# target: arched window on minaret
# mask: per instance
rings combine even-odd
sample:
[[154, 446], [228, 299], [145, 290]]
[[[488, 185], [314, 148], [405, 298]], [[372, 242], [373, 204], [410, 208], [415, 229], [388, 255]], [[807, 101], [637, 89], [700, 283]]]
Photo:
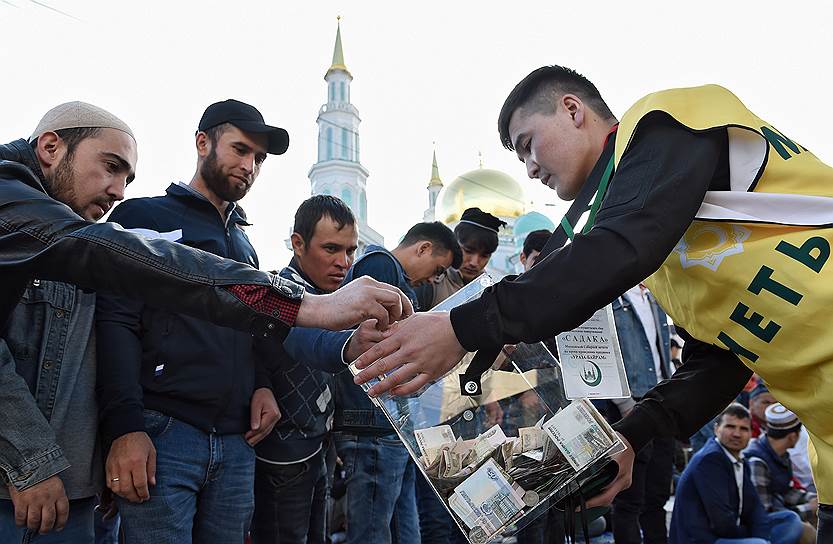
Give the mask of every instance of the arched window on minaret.
[[326, 131], [327, 137], [326, 135], [327, 143], [327, 160], [333, 159], [334, 155], [334, 139], [332, 127], [327, 127]]
[[340, 95], [339, 93], [340, 101], [341, 102], [346, 102], [346, 94], [345, 90], [346, 86], [344, 81], [340, 81], [339, 83]]
[[350, 140], [348, 128], [342, 127], [342, 151], [341, 155], [344, 160], [351, 160], [350, 145]]
[[350, 192], [349, 188], [346, 187], [342, 189], [341, 199], [347, 204], [347, 206], [351, 208], [351, 210], [354, 209], [351, 192]]
[[359, 205], [359, 210], [360, 218], [363, 222], [367, 223], [367, 204], [366, 193], [363, 191], [361, 191]]
[[360, 157], [359, 150], [360, 152], [359, 139], [359, 134], [358, 132], [354, 132], [355, 142], [355, 160], [356, 162], [360, 162]]

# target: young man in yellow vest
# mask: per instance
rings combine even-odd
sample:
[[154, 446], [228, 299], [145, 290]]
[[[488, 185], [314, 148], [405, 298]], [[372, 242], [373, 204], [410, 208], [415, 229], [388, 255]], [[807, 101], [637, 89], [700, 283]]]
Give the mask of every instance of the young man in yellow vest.
[[[356, 379], [361, 382], [390, 369], [402, 367], [372, 390], [408, 394], [448, 371], [468, 351], [539, 340], [576, 327], [630, 286], [644, 280], [676, 324], [687, 332], [684, 364], [671, 379], [658, 384], [617, 428], [632, 448], [619, 457], [620, 475], [591, 505], [610, 502], [616, 493], [629, 485], [634, 452], [654, 436], [689, 436], [730, 402], [755, 370], [766, 382], [777, 399], [801, 417], [811, 435], [814, 468], [821, 504], [833, 505], [833, 340], [828, 308], [833, 301], [833, 264], [828, 264], [833, 221], [833, 170], [807, 150], [749, 111], [730, 91], [714, 85], [658, 92], [641, 99], [617, 121], [592, 83], [571, 69], [548, 65], [532, 72], [515, 87], [502, 108], [498, 122], [502, 143], [524, 162], [530, 175], [556, 190], [562, 199], [575, 201], [534, 268], [519, 277], [505, 279], [472, 302], [449, 313], [420, 314], [398, 325], [395, 333], [356, 361], [366, 371]], [[820, 542], [833, 528], [833, 506], [821, 507]]]

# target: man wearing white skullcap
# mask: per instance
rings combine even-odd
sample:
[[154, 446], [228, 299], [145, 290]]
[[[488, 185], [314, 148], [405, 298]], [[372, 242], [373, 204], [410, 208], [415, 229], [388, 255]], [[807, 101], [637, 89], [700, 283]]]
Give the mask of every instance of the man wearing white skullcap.
[[816, 495], [798, 487], [794, 482], [792, 465], [788, 450], [796, 445], [799, 439], [802, 425], [797, 416], [781, 404], [771, 404], [765, 411], [766, 425], [766, 433], [751, 442], [744, 452], [750, 466], [751, 478], [765, 509], [769, 512], [776, 512], [790, 510], [798, 514], [804, 523], [804, 535], [800, 542], [815, 542], [815, 529], [807, 522], [816, 518], [818, 503]]
[[[0, 542], [47, 542], [54, 541], [86, 543], [93, 541], [93, 515], [97, 492], [104, 488], [99, 447], [95, 393], [95, 353], [91, 337], [97, 295], [63, 282], [38, 280], [25, 287], [23, 302], [12, 310], [0, 346], [0, 379], [5, 393], [2, 437], [10, 446], [0, 446], [0, 457], [7, 486], [0, 487]], [[0, 158], [23, 165], [36, 175], [48, 194], [88, 221], [99, 220], [115, 201], [123, 199], [125, 186], [132, 179], [136, 161], [136, 141], [128, 125], [108, 111], [84, 102], [69, 102], [49, 110], [29, 138], [0, 147]], [[44, 533], [54, 527], [62, 533], [32, 534], [36, 531]]]

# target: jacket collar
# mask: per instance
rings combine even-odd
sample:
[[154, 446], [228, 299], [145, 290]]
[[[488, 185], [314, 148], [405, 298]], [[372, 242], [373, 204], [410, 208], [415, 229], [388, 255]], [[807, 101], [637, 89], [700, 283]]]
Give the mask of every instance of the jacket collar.
[[392, 259], [408, 285], [411, 283], [410, 279], [402, 264], [391, 251], [387, 250], [385, 247], [373, 244], [369, 244], [366, 248], [364, 253], [354, 265], [362, 259], [374, 253], [383, 253], [387, 255]]
[[308, 288], [310, 288], [316, 292], [314, 293], [321, 293], [323, 292], [309, 277], [302, 269], [299, 265], [297, 259], [293, 256], [285, 270], [286, 270], [292, 275], [292, 279]]
[[787, 452], [780, 456], [772, 447], [765, 433], [763, 434], [756, 439], [759, 443], [760, 448], [770, 456], [776, 462], [786, 468], [791, 467], [789, 453]]
[[[49, 194], [45, 177], [33, 149], [25, 139], [19, 139], [4, 145], [0, 145], [0, 162], [6, 162], [15, 163], [18, 165], [16, 169], [23, 175], [22, 181], [36, 189], [45, 193]], [[10, 164], [9, 167], [15, 167]]]
[[[167, 195], [193, 203], [201, 202], [201, 205], [207, 205], [214, 209], [214, 205], [203, 195], [191, 187], [187, 184], [180, 182], [170, 184], [166, 191]], [[247, 226], [252, 225], [248, 221], [244, 210], [235, 202], [231, 202], [226, 209], [225, 216], [226, 223], [233, 223], [238, 225]]]

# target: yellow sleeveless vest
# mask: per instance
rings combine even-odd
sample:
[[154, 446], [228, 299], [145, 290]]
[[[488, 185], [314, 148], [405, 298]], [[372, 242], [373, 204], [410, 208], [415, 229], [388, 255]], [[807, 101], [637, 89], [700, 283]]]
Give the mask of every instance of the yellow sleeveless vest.
[[821, 503], [833, 504], [833, 265], [829, 262], [833, 231], [833, 169], [748, 110], [732, 93], [720, 86], [711, 86], [663, 91], [642, 98], [623, 116], [616, 139], [615, 164], [619, 164], [641, 120], [650, 112], [663, 111], [694, 132], [728, 128], [731, 191], [708, 191], [695, 220], [659, 270], [646, 283], [672, 319], [697, 339], [730, 350], [763, 378], [776, 398], [800, 417], [811, 436], [810, 454]]

